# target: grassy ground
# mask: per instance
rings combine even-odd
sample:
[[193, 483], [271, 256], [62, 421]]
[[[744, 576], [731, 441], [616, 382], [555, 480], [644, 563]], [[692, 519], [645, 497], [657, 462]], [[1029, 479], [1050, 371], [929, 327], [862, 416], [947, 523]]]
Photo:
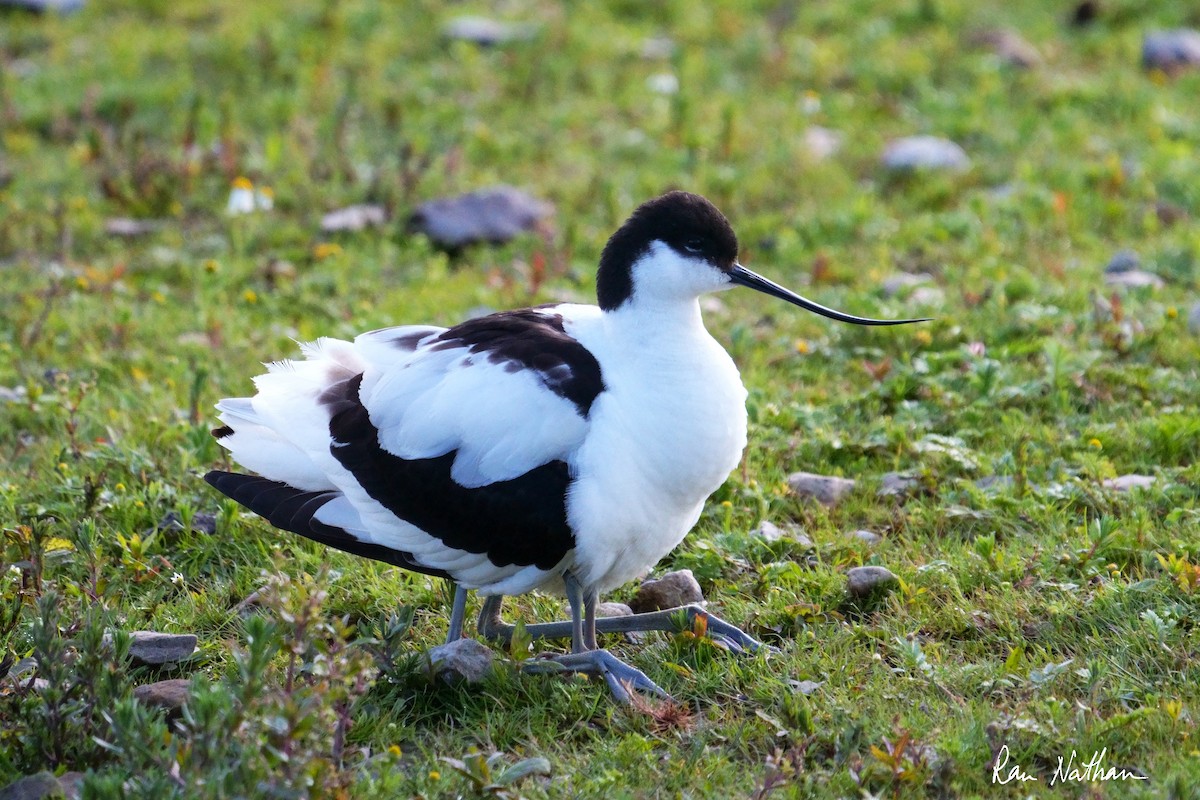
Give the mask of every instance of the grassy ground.
[[[1105, 2], [1096, 24], [1074, 29], [1060, 3], [945, 0], [894, 3], [556, 4], [531, 0], [475, 10], [537, 25], [532, 39], [489, 50], [439, 39], [452, 10], [433, 2], [98, 2], [68, 19], [5, 17], [0, 25], [0, 387], [0, 527], [0, 669], [34, 654], [46, 684], [0, 686], [0, 784], [39, 769], [91, 769], [90, 796], [767, 796], [1194, 796], [1200, 781], [1200, 336], [1187, 331], [1188, 308], [1200, 298], [1199, 72], [1169, 78], [1138, 67], [1144, 31], [1200, 22], [1186, 3]], [[198, 477], [223, 459], [208, 433], [214, 399], [247, 393], [259, 362], [294, 354], [294, 341], [422, 320], [450, 324], [472, 309], [590, 296], [593, 266], [606, 237], [635, 204], [671, 186], [705, 193], [729, 214], [742, 238], [744, 263], [827, 304], [866, 315], [930, 314], [936, 322], [889, 331], [843, 327], [749, 293], [722, 295], [707, 324], [736, 357], [750, 391], [751, 441], [742, 467], [712, 500], [698, 528], [659, 568], [692, 568], [717, 612], [778, 646], [779, 654], [738, 660], [686, 635], [613, 646], [683, 702], [678, 709], [621, 710], [596, 683], [498, 673], [480, 688], [442, 688], [421, 677], [419, 653], [444, 635], [445, 590], [437, 583], [298, 542], [219, 500]], [[556, 203], [556, 231], [448, 261], [401, 224], [416, 201], [505, 181]], [[951, 136], [974, 160], [966, 174], [887, 178], [877, 164], [885, 141], [917, 132]], [[196, 659], [169, 669], [132, 668], [98, 642], [102, 629], [192, 631], [201, 639]], [[133, 684], [196, 676], [184, 734], [127, 698]], [[1018, 72], [970, 43], [975, 30], [1013, 25], [1043, 53], [1043, 66]], [[859, 478], [857, 492], [831, 510], [789, 496], [783, 479], [798, 469]], [[397, 223], [361, 234], [319, 235], [321, 213], [362, 200], [387, 204]], [[1166, 286], [1111, 294], [1102, 267], [1118, 249], [1133, 248]], [[1059, 756], [1081, 763], [1106, 747], [1105, 767], [1135, 770], [1150, 780], [1050, 783]], [[847, 568], [881, 563], [902, 578], [892, 594], [853, 604], [844, 592]], [[274, 192], [273, 211], [230, 218], [223, 207], [238, 176]], [[844, 149], [824, 162], [806, 153], [802, 134], [815, 123], [844, 133]], [[104, 235], [109, 217], [166, 218], [159, 232], [131, 241]], [[816, 544], [765, 543], [749, 534], [763, 519], [801, 527]], [[935, 291], [886, 297], [881, 281], [897, 272], [930, 273]], [[1037, 782], [993, 786], [991, 763], [1002, 746]], [[920, 478], [914, 497], [877, 497], [880, 476], [896, 469]], [[1128, 472], [1159, 476], [1153, 489], [1120, 495], [1101, 481]], [[556, 601], [531, 596], [512, 606], [529, 621], [562, 614]], [[529, 758], [546, 758], [550, 775], [502, 773]], [[646, 57], [645, 40], [667, 34], [675, 54]], [[655, 93], [653, 76], [676, 75], [678, 93]], [[183, 529], [150, 533], [170, 511], [184, 519]], [[217, 514], [215, 534], [191, 526], [197, 512]], [[883, 534], [875, 547], [849, 535], [861, 527]]]

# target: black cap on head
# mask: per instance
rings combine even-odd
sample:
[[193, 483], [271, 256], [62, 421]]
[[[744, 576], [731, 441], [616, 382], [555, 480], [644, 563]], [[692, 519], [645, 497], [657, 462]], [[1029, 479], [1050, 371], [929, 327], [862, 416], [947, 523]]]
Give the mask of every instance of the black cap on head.
[[698, 195], [681, 191], [673, 191], [640, 205], [630, 217], [610, 238], [602, 253], [597, 279], [597, 294], [600, 307], [605, 310], [614, 310], [623, 304], [632, 294], [632, 265], [646, 253], [653, 241], [661, 241], [683, 256], [702, 259], [722, 270], [730, 271], [736, 262], [738, 253], [737, 238], [726, 217], [708, 200]]

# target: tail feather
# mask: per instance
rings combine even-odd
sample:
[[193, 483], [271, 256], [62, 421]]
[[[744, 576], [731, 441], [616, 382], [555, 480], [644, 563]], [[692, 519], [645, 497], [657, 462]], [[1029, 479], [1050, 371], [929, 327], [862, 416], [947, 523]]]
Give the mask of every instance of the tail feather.
[[317, 542], [349, 553], [436, 577], [450, 577], [446, 571], [420, 564], [412, 554], [360, 539], [344, 528], [331, 525], [316, 518], [317, 513], [324, 505], [342, 496], [336, 491], [304, 491], [280, 482], [256, 476], [214, 470], [205, 475], [205, 480], [216, 489], [270, 522], [274, 526], [300, 535]]

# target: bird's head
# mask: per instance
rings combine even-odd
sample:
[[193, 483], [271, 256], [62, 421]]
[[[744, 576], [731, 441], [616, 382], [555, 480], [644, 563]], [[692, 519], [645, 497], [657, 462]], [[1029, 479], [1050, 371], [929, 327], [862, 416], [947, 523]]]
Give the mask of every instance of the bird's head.
[[602, 253], [597, 280], [599, 306], [606, 311], [615, 311], [629, 303], [689, 300], [705, 293], [741, 286], [746, 286], [835, 320], [863, 325], [893, 325], [926, 320], [920, 319], [881, 320], [849, 315], [811, 301], [755, 273], [738, 263], [737, 237], [725, 216], [708, 200], [698, 195], [680, 191], [673, 191], [640, 205], [630, 217], [610, 238]]

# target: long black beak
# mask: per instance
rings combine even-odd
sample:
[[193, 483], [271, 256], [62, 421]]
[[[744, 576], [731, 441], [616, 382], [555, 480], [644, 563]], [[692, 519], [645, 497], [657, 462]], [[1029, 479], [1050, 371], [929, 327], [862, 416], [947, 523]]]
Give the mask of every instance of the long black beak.
[[751, 288], [777, 298], [782, 299], [797, 306], [835, 320], [859, 325], [876, 326], [886, 326], [928, 321], [932, 318], [885, 320], [855, 316], [829, 308], [807, 299], [735, 263], [729, 272], [732, 283]]

